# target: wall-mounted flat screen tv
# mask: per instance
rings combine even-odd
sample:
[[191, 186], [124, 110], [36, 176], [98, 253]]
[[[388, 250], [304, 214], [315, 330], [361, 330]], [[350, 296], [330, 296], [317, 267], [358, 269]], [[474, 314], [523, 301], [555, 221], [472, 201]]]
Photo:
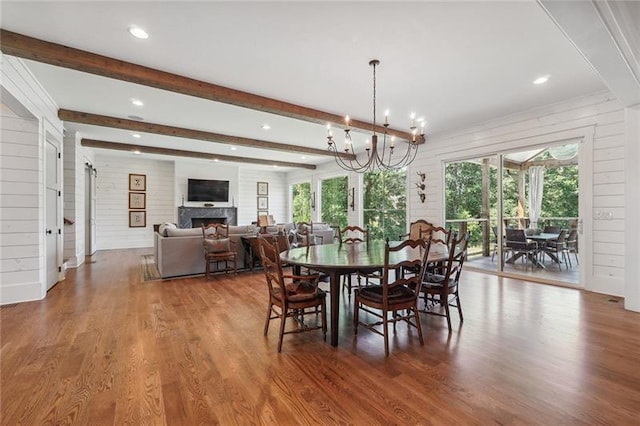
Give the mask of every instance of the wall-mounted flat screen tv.
[[220, 202], [228, 202], [229, 198], [229, 181], [216, 180], [194, 179], [188, 178], [188, 201]]

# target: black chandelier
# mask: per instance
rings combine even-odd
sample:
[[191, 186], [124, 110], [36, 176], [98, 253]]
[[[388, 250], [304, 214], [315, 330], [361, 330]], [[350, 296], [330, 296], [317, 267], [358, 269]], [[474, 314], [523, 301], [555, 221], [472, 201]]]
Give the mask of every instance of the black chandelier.
[[[397, 150], [395, 137], [388, 135], [388, 111], [385, 115], [381, 147], [378, 146], [378, 137], [376, 133], [376, 68], [381, 62], [374, 58], [368, 64], [373, 67], [373, 133], [370, 143], [368, 139], [365, 141], [366, 161], [362, 162], [358, 159], [358, 154], [354, 150], [349, 127], [349, 116], [345, 116], [345, 139], [344, 152], [353, 154], [355, 158], [347, 161], [343, 159], [333, 138], [331, 127], [327, 124], [327, 135], [328, 149], [333, 152], [336, 163], [344, 170], [360, 173], [372, 171], [377, 169], [382, 171], [402, 168], [412, 163], [416, 156], [419, 144], [416, 123], [415, 114], [411, 113], [411, 121], [410, 128], [412, 135], [403, 154], [399, 156], [393, 151]], [[424, 120], [421, 124], [420, 140], [424, 140]]]

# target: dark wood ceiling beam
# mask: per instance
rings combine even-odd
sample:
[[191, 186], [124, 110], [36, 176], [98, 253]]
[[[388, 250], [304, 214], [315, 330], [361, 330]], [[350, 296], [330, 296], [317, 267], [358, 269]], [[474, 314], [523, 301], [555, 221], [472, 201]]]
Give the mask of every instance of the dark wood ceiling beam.
[[[339, 115], [318, 110], [230, 88], [147, 67], [50, 42], [5, 30], [0, 28], [0, 46], [3, 53], [10, 55], [115, 79], [139, 84], [210, 100], [306, 121], [321, 124], [331, 123], [335, 128], [344, 128], [344, 117]], [[351, 119], [350, 128], [369, 132], [373, 129], [372, 123]], [[411, 133], [392, 129], [388, 129], [389, 134], [405, 140], [411, 140]], [[376, 132], [384, 133], [384, 126], [376, 125]], [[420, 137], [420, 143], [425, 140]]]
[[[63, 121], [106, 127], [184, 138], [253, 148], [274, 150], [286, 152], [294, 152], [317, 156], [335, 156], [331, 151], [294, 145], [278, 143], [254, 139], [215, 133], [197, 130], [119, 118], [63, 109], [59, 109], [58, 116]], [[354, 158], [353, 154], [339, 153], [340, 157], [350, 160]]]
[[85, 147], [93, 148], [114, 150], [130, 152], [138, 152], [142, 153], [193, 158], [204, 160], [214, 160], [244, 163], [257, 164], [269, 166], [290, 167], [302, 168], [314, 170], [317, 166], [310, 164], [297, 163], [259, 159], [207, 153], [173, 149], [112, 142], [82, 138], [81, 145]]

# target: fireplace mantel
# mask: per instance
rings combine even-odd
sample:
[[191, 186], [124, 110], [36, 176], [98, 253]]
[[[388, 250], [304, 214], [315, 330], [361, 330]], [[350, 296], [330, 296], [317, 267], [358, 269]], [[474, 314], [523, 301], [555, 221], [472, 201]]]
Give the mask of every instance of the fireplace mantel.
[[225, 217], [227, 220], [227, 225], [237, 226], [237, 207], [178, 207], [178, 226], [181, 228], [192, 228], [192, 218], [212, 218]]

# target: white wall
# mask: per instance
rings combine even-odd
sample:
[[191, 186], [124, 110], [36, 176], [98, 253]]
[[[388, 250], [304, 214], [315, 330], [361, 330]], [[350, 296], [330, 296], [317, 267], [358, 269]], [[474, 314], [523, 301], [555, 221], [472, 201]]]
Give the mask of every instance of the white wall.
[[279, 223], [288, 221], [288, 202], [286, 176], [284, 172], [279, 172], [243, 165], [238, 169], [239, 183], [239, 202], [236, 204], [238, 208], [238, 224], [248, 224], [257, 220], [257, 182], [268, 182], [268, 192], [269, 214], [273, 215], [276, 222]]
[[[19, 59], [0, 54], [0, 61], [2, 89], [2, 104], [0, 158], [0, 304], [43, 299], [46, 294], [44, 227], [44, 145], [47, 132], [57, 139], [62, 141], [62, 124], [57, 117], [57, 106]], [[62, 219], [62, 208], [58, 214]]]
[[626, 182], [625, 193], [626, 222], [625, 231], [625, 308], [640, 312], [640, 265], [640, 225], [639, 221], [640, 203], [640, 113], [640, 107], [626, 109], [625, 178]]
[[[153, 246], [153, 224], [168, 222], [177, 222], [177, 208], [185, 197], [184, 206], [203, 206], [203, 202], [187, 202], [187, 178], [230, 180], [230, 199], [228, 203], [213, 203], [218, 207], [227, 207], [233, 204], [238, 208], [238, 224], [249, 224], [257, 219], [257, 182], [269, 182], [269, 212], [278, 221], [284, 221], [287, 209], [286, 182], [284, 173], [256, 168], [199, 161], [163, 160], [152, 160], [133, 155], [129, 156], [113, 155], [101, 150], [95, 157], [94, 166], [98, 169], [97, 186], [97, 246], [99, 250]], [[147, 207], [146, 228], [129, 228], [128, 217], [128, 173], [142, 174], [146, 175], [147, 184], [146, 197]]]
[[[592, 138], [593, 150], [587, 156], [588, 186], [592, 196], [587, 200], [592, 209], [585, 214], [585, 231], [583, 249], [588, 250], [581, 284], [588, 290], [620, 296], [625, 295], [625, 256], [626, 250], [625, 217], [625, 116], [622, 106], [607, 93], [599, 93], [534, 110], [516, 114], [476, 126], [429, 138], [408, 170], [408, 222], [422, 218], [437, 223], [444, 223], [443, 165], [446, 161], [493, 154], [501, 151], [527, 148], [530, 144], [579, 134]], [[289, 173], [287, 177], [288, 185], [304, 181], [312, 181], [312, 191], [317, 189], [317, 181], [341, 172], [334, 163], [320, 166], [315, 172], [297, 171]], [[421, 203], [413, 185], [418, 179], [416, 172], [426, 172], [426, 202]], [[350, 185], [357, 180], [354, 175], [349, 175]], [[361, 218], [350, 218], [349, 222], [360, 223]], [[636, 279], [631, 285], [636, 288], [639, 284]], [[361, 195], [357, 193], [356, 202], [360, 201]], [[634, 188], [640, 185], [636, 177]]]
[[[96, 242], [98, 250], [128, 248], [153, 247], [153, 223], [174, 222], [176, 213], [174, 167], [172, 161], [150, 160], [133, 155], [127, 156], [98, 153], [95, 157], [94, 166], [98, 172], [96, 183], [97, 204], [96, 211]], [[128, 207], [129, 187], [129, 174], [146, 174], [146, 228], [129, 228], [129, 211]]]
[[84, 263], [86, 248], [85, 240], [86, 220], [85, 205], [86, 163], [94, 164], [93, 153], [80, 145], [80, 135], [75, 132], [66, 132], [64, 138], [64, 217], [74, 223], [64, 225], [64, 258], [68, 267], [76, 267]]
[[585, 213], [583, 242], [581, 246], [586, 252], [586, 264], [581, 275], [581, 284], [588, 290], [617, 295], [624, 295], [625, 240], [624, 233], [625, 216], [624, 201], [624, 162], [625, 124], [624, 112], [619, 103], [607, 94], [597, 94], [590, 96], [507, 117], [478, 126], [427, 140], [426, 148], [412, 166], [412, 170], [419, 170], [427, 173], [427, 201], [422, 205], [415, 195], [411, 194], [410, 220], [424, 218], [441, 224], [444, 219], [444, 197], [442, 191], [445, 161], [488, 155], [503, 151], [526, 148], [534, 144], [566, 138], [580, 134], [593, 139], [593, 152], [587, 153], [588, 163], [580, 165], [581, 169], [586, 166], [590, 180], [589, 188], [580, 188], [593, 195], [585, 201], [593, 207]]
[[233, 206], [237, 207], [238, 225], [249, 224], [257, 220], [257, 182], [268, 182], [268, 196], [269, 214], [272, 214], [277, 222], [283, 222], [286, 217], [287, 206], [286, 187], [286, 174], [261, 167], [247, 165], [221, 164], [208, 161], [204, 162], [175, 160], [176, 200], [176, 206], [181, 205], [183, 193], [185, 198], [184, 206], [202, 206], [203, 202], [187, 202], [187, 178], [229, 180], [229, 194], [230, 198], [229, 202], [213, 203], [218, 207], [228, 207]]

